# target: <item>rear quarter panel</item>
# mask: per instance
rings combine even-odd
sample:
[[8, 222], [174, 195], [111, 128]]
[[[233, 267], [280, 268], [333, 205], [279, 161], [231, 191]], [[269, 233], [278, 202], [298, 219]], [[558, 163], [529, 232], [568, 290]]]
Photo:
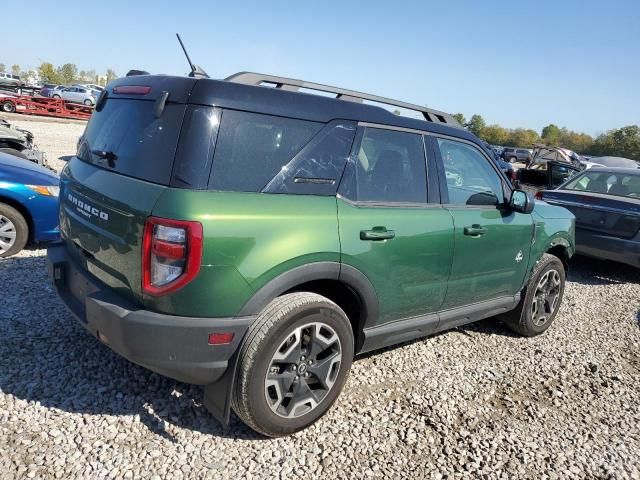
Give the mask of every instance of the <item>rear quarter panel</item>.
[[340, 247], [337, 228], [337, 210], [335, 197], [204, 191], [167, 189], [154, 208], [153, 215], [166, 218], [200, 221], [203, 226], [204, 244], [201, 270], [197, 278], [175, 294], [164, 297], [145, 297], [145, 305], [160, 311], [171, 311], [177, 314], [210, 317], [235, 315], [256, 291], [278, 275], [301, 265], [321, 261], [340, 262]]

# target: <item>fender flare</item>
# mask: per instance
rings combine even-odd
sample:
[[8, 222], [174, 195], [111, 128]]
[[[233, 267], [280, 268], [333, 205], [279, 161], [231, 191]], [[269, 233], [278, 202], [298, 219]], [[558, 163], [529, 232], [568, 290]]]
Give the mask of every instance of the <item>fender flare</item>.
[[258, 315], [270, 301], [298, 285], [316, 280], [335, 280], [343, 283], [354, 291], [360, 299], [362, 312], [359, 326], [363, 328], [365, 323], [375, 322], [379, 311], [377, 294], [369, 279], [359, 270], [355, 267], [337, 262], [315, 262], [296, 267], [281, 274], [271, 280], [254, 293], [241, 309], [237, 316], [247, 316]]

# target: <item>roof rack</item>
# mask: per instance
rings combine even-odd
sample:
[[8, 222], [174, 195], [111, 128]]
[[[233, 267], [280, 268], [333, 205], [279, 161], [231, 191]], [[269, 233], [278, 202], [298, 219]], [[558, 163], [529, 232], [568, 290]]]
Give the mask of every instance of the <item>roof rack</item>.
[[270, 75], [251, 72], [240, 72], [226, 78], [225, 80], [235, 83], [258, 86], [269, 86], [288, 91], [297, 91], [303, 89], [335, 94], [336, 99], [361, 103], [365, 100], [382, 104], [384, 104], [419, 112], [423, 115], [426, 121], [443, 124], [458, 128], [463, 128], [453, 116], [447, 113], [413, 104], [378, 96], [345, 89], [306, 81]]

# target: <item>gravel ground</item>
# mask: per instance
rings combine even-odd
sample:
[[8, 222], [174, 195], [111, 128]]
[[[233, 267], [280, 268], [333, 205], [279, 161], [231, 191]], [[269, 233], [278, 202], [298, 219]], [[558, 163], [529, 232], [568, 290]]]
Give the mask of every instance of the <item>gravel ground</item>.
[[[0, 478], [318, 478], [381, 478], [388, 477], [441, 478], [640, 478], [640, 272], [620, 265], [576, 258], [569, 275], [564, 302], [553, 326], [544, 335], [531, 339], [519, 338], [493, 319], [358, 358], [342, 395], [332, 410], [312, 427], [289, 438], [267, 439], [259, 437], [234, 417], [231, 426], [223, 431], [202, 406], [202, 389], [158, 376], [117, 356], [73, 322], [47, 282], [44, 250], [29, 250], [14, 258], [0, 260], [1, 307], [0, 327]], [[65, 126], [70, 137], [76, 130]]]

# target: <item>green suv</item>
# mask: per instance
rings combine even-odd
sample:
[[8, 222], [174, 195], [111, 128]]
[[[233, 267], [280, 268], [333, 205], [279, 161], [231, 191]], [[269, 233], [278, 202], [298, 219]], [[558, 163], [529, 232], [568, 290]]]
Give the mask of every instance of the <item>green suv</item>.
[[[524, 336], [540, 334], [553, 322], [563, 295], [566, 263], [574, 252], [574, 218], [567, 210], [540, 202], [511, 186], [479, 139], [458, 125], [449, 114], [406, 103], [314, 83], [244, 72], [225, 80], [149, 75], [115, 79], [101, 95], [75, 155], [62, 170], [59, 217], [62, 240], [48, 249], [49, 272], [60, 298], [90, 333], [127, 359], [163, 375], [205, 387], [204, 404], [218, 420], [227, 425], [231, 409], [252, 428], [268, 436], [288, 435], [313, 423], [328, 410], [344, 386], [354, 355], [421, 337], [495, 315]], [[412, 111], [415, 118], [394, 115], [379, 104]]]

